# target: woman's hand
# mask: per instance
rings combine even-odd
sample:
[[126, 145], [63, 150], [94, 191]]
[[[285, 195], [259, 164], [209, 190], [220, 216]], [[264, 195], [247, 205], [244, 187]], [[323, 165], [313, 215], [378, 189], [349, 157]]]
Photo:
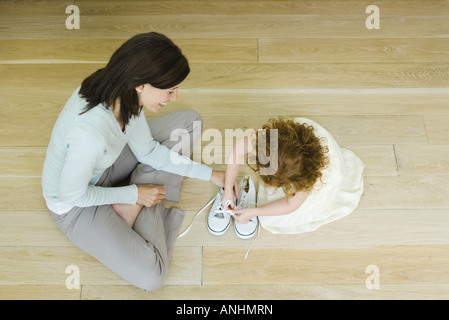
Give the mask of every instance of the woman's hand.
[[139, 204], [147, 207], [151, 207], [159, 203], [164, 199], [166, 194], [166, 190], [165, 186], [156, 185], [150, 184], [144, 184], [142, 185], [137, 185], [138, 189], [138, 197], [137, 204]]
[[241, 208], [243, 209], [233, 210], [232, 210], [234, 214], [233, 216], [235, 220], [236, 223], [240, 224], [244, 224], [246, 223], [255, 216], [256, 216], [256, 213], [255, 208]]

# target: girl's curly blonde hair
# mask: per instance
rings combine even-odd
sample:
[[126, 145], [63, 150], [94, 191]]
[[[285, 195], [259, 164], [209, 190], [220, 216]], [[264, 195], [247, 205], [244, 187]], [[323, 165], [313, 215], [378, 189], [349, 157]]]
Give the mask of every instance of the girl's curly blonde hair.
[[[307, 191], [311, 191], [316, 183], [322, 176], [322, 171], [329, 164], [329, 159], [326, 155], [328, 148], [321, 143], [321, 139], [314, 134], [314, 129], [312, 125], [298, 123], [293, 120], [286, 119], [282, 117], [268, 119], [270, 120], [262, 126], [262, 132], [265, 132], [266, 138], [266, 147], [265, 154], [270, 156], [270, 129], [277, 129], [278, 142], [278, 167], [276, 172], [271, 175], [260, 175], [261, 180], [267, 185], [278, 188], [283, 188], [284, 192], [289, 196], [293, 196], [296, 192]], [[257, 134], [255, 148], [256, 152], [255, 167], [253, 170], [260, 173], [260, 169], [268, 167], [271, 163], [263, 164], [257, 159], [260, 159], [258, 152], [259, 134]]]

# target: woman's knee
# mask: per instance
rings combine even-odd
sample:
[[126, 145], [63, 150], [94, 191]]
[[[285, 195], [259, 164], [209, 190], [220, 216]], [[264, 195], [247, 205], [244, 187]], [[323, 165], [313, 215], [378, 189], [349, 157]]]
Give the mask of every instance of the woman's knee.
[[[200, 114], [196, 111], [192, 109], [186, 109], [188, 110], [183, 110], [184, 114], [185, 124], [185, 129], [191, 133], [196, 133], [197, 131], [200, 135], [202, 131], [203, 120]], [[195, 136], [194, 134], [194, 138], [195, 140]]]
[[197, 111], [189, 109], [190, 110], [185, 110], [186, 114], [186, 128], [189, 133], [191, 142], [190, 145], [190, 156], [191, 154], [194, 146], [201, 138], [203, 125], [203, 121], [201, 116]]
[[202, 122], [202, 118], [200, 114], [196, 111], [192, 109], [184, 109], [186, 110], [182, 110], [184, 118], [187, 120], [187, 123], [190, 123], [198, 121]]
[[163, 265], [157, 270], [148, 271], [145, 275], [140, 278], [141, 282], [137, 285], [141, 288], [146, 291], [152, 291], [161, 288], [165, 281], [167, 277], [168, 271], [168, 266]]

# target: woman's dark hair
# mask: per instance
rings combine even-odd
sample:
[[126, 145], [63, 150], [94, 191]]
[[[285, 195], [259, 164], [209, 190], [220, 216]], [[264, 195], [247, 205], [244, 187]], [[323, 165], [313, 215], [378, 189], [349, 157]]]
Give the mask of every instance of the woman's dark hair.
[[107, 107], [114, 106], [118, 97], [120, 100], [120, 119], [125, 126], [132, 117], [140, 113], [141, 109], [135, 88], [146, 83], [160, 89], [169, 89], [179, 84], [186, 78], [190, 71], [188, 62], [181, 50], [169, 38], [159, 33], [151, 32], [137, 35], [128, 40], [117, 49], [111, 57], [106, 67], [98, 70], [84, 80], [81, 85], [80, 94], [88, 103], [82, 113], [86, 112], [103, 102]]

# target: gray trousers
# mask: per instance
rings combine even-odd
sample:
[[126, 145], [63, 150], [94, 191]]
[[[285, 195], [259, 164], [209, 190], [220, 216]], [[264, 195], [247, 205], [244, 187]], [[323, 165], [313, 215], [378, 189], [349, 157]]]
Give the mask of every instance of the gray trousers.
[[[60, 215], [50, 212], [52, 218], [64, 234], [77, 246], [94, 257], [115, 273], [132, 284], [147, 291], [159, 288], [163, 283], [167, 275], [170, 255], [181, 223], [185, 214], [177, 208], [167, 209], [161, 203], [152, 207], [143, 207], [132, 229], [114, 212], [111, 205], [94, 206], [85, 208], [75, 207], [67, 213]], [[139, 163], [127, 144], [114, 164], [106, 170], [98, 182], [97, 186], [111, 187], [135, 183], [139, 184], [148, 183], [166, 185], [167, 191], [166, 200], [179, 201], [181, 186], [183, 177], [173, 174], [156, 170], [148, 166]], [[194, 128], [192, 124], [202, 124], [199, 114], [192, 110], [182, 110], [154, 118], [148, 121], [153, 137], [162, 144], [172, 148], [178, 141], [170, 141], [170, 134], [177, 129], [185, 129], [178, 132], [190, 135], [191, 144], [193, 144], [193, 131], [202, 128]]]

